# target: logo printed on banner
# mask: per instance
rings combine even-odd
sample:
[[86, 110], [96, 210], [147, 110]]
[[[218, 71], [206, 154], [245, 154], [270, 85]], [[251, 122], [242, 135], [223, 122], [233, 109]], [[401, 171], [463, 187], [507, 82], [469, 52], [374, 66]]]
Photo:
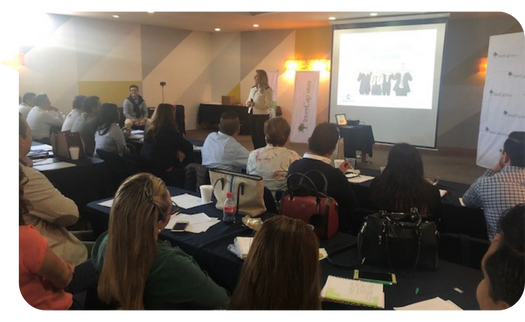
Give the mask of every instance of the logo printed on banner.
[[523, 93], [523, 86], [525, 78], [525, 66], [523, 58], [525, 56], [524, 35], [522, 31], [521, 33], [507, 34], [490, 37], [489, 52], [493, 53], [488, 59], [484, 96], [481, 112], [477, 151], [477, 157], [476, 164], [482, 167], [491, 168], [498, 162], [503, 144], [511, 131], [522, 131], [525, 127], [525, 116], [523, 112], [523, 106], [525, 106], [525, 97]]
[[318, 87], [319, 83], [319, 71], [300, 71], [296, 73], [294, 97], [292, 116], [290, 141], [297, 143], [306, 143], [312, 132], [315, 127], [317, 110]]

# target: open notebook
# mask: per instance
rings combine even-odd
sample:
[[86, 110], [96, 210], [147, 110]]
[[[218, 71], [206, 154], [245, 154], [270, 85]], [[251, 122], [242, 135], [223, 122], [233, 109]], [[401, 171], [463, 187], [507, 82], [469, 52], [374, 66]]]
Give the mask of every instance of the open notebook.
[[329, 275], [327, 280], [321, 292], [321, 296], [324, 300], [353, 305], [365, 306], [384, 309], [385, 305], [385, 301], [383, 289], [383, 285], [381, 284], [343, 278], [333, 276]]

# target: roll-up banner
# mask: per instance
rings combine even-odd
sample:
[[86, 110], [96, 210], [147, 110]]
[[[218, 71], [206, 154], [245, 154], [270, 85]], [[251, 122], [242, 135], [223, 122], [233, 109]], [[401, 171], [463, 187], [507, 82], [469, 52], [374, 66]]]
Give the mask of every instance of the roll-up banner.
[[279, 71], [278, 70], [276, 71], [267, 71], [268, 81], [268, 83], [273, 92], [272, 99], [273, 101], [277, 101], [277, 91]]
[[488, 61], [481, 113], [477, 152], [477, 165], [486, 168], [493, 168], [498, 161], [505, 141], [511, 131], [525, 131], [525, 42], [524, 33], [515, 33], [511, 34], [499, 35], [490, 37], [488, 56]]
[[290, 141], [297, 143], [307, 143], [316, 125], [316, 120], [318, 99], [319, 71], [296, 71], [295, 86], [292, 113], [291, 130]]

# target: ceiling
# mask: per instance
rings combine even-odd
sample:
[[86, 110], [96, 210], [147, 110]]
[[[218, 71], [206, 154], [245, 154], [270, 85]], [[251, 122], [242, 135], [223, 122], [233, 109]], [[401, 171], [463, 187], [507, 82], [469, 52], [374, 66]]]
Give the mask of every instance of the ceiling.
[[[218, 27], [224, 32], [237, 32], [254, 30], [253, 24], [259, 24], [259, 30], [278, 29], [297, 29], [330, 26], [329, 17], [334, 17], [339, 20], [365, 18], [371, 18], [370, 14], [374, 12], [378, 14], [378, 18], [390, 16], [427, 14], [448, 12], [454, 10], [454, 14], [470, 17], [483, 17], [497, 14], [508, 13], [505, 9], [155, 9], [155, 13], [151, 14], [147, 13], [145, 9], [38, 9], [49, 13], [119, 21], [147, 25], [159, 26], [187, 30], [211, 32]], [[119, 15], [118, 20], [111, 15]]]

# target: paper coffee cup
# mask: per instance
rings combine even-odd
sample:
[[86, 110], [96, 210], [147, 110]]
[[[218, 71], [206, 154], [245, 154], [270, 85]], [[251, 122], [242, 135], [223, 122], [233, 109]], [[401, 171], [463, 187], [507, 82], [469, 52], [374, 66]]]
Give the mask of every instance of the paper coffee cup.
[[355, 169], [356, 163], [356, 159], [354, 158], [346, 158], [346, 161], [350, 163], [351, 167]]
[[74, 160], [78, 160], [79, 156], [80, 147], [73, 146], [69, 148], [70, 156], [71, 159]]
[[201, 185], [200, 188], [201, 199], [203, 203], [207, 203], [211, 202], [211, 200], [213, 189], [212, 185]]
[[335, 168], [339, 168], [341, 164], [345, 162], [345, 160], [343, 159], [335, 159], [334, 162], [334, 166]]

